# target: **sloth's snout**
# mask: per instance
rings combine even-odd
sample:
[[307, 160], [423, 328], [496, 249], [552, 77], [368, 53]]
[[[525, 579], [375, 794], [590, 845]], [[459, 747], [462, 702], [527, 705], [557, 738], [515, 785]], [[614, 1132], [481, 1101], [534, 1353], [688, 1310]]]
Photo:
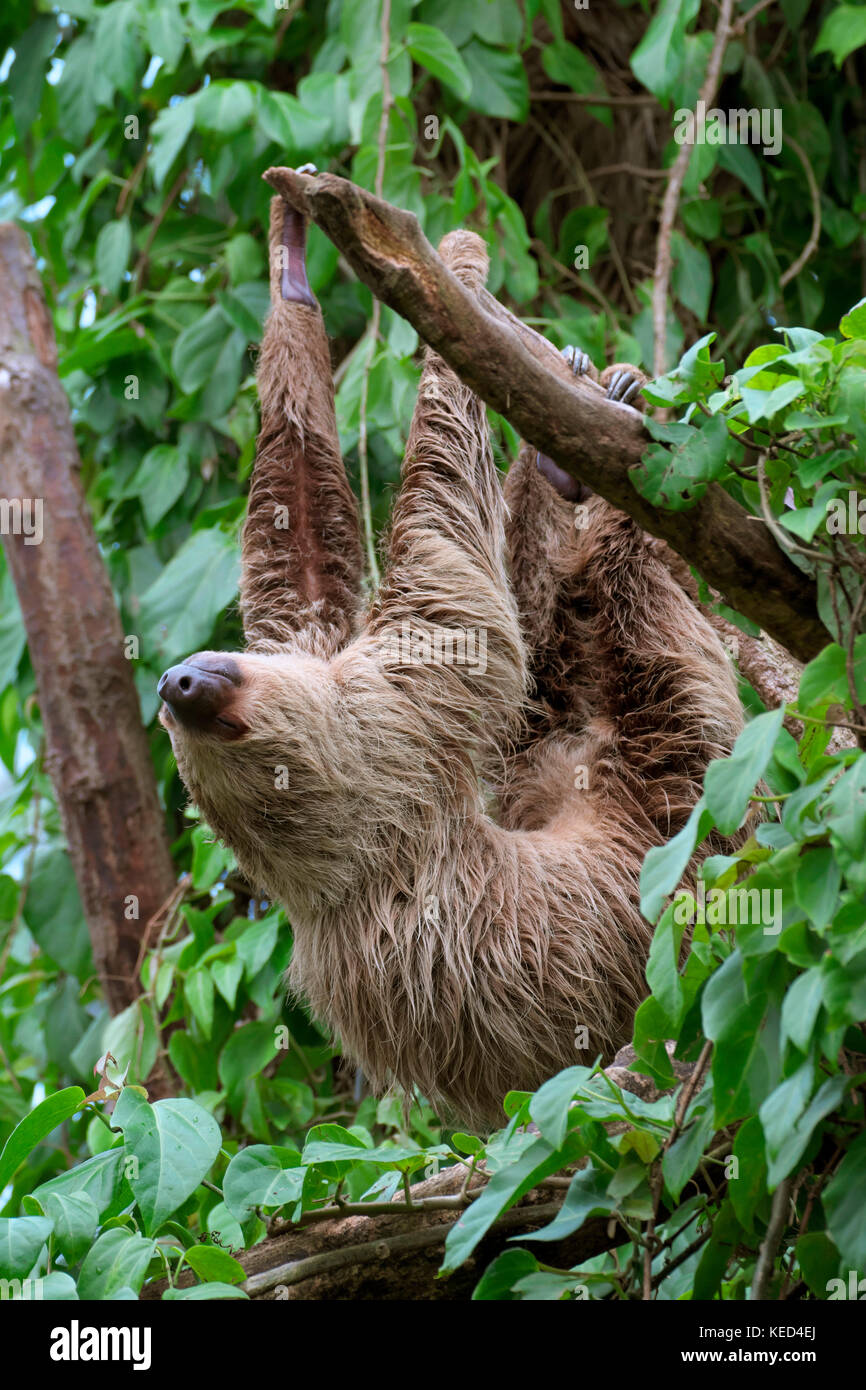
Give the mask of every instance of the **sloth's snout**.
[[235, 662], [225, 663], [225, 669], [212, 669], [189, 661], [170, 667], [162, 676], [158, 684], [158, 693], [173, 715], [181, 724], [197, 729], [215, 723], [229, 730], [241, 732], [240, 722], [228, 713], [237, 694], [239, 672]]

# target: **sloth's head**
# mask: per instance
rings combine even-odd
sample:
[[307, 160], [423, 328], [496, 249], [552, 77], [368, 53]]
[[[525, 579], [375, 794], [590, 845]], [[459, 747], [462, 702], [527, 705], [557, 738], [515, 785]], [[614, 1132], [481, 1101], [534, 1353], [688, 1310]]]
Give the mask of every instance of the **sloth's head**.
[[305, 855], [318, 838], [318, 852], [326, 852], [340, 831], [352, 774], [340, 754], [340, 704], [338, 688], [326, 662], [298, 653], [270, 654], [199, 652], [167, 670], [159, 681], [158, 692], [164, 702], [159, 716], [170, 737], [180, 773], [190, 795], [218, 835], [233, 848], [243, 869], [258, 885], [274, 893], [285, 890], [278, 878], [288, 858]]

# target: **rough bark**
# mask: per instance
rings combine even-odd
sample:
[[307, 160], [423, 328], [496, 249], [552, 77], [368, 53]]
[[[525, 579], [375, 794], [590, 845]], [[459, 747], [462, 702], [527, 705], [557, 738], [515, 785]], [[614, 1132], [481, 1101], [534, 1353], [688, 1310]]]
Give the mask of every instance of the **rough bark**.
[[[144, 927], [175, 890], [176, 881], [130, 662], [125, 658], [120, 620], [81, 487], [78, 457], [67, 399], [56, 372], [57, 356], [53, 328], [25, 234], [13, 224], [0, 224], [0, 499], [41, 499], [44, 534], [40, 544], [28, 544], [25, 535], [3, 535], [4, 547], [23, 613], [45, 732], [45, 764], [53, 782], [105, 997], [113, 1013], [124, 1009], [140, 992], [136, 969]], [[138, 918], [124, 916], [131, 894], [138, 900]]]
[[689, 561], [730, 605], [754, 620], [800, 661], [810, 660], [830, 640], [817, 614], [815, 584], [783, 554], [761, 520], [751, 516], [718, 485], [710, 485], [700, 502], [685, 512], [670, 512], [650, 505], [634, 488], [628, 470], [638, 464], [650, 439], [639, 414], [630, 408], [607, 400], [594, 383], [574, 379], [554, 348], [487, 295], [480, 301], [461, 286], [423, 236], [416, 218], [333, 174], [306, 175], [275, 167], [264, 178], [294, 206], [318, 224], [344, 255], [361, 280], [383, 301], [410, 321], [418, 332], [487, 403], [507, 418], [522, 435], [574, 477], [584, 482]]

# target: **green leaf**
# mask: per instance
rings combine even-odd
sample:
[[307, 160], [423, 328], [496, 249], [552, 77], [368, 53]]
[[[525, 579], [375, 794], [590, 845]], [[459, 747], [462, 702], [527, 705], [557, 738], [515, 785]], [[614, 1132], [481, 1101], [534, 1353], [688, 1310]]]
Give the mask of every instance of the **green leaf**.
[[262, 330], [262, 319], [260, 315], [252, 312], [239, 293], [220, 290], [217, 294], [217, 301], [224, 314], [231, 324], [241, 332], [247, 341], [256, 342], [261, 338]]
[[654, 996], [670, 1021], [672, 1037], [676, 1035], [686, 1007], [686, 997], [683, 981], [679, 972], [680, 949], [686, 925], [685, 914], [678, 912], [677, 903], [672, 903], [662, 915], [654, 932], [646, 968], [647, 981]]
[[[568, 1163], [572, 1150], [578, 1148], [570, 1135], [563, 1149], [555, 1150], [545, 1140], [539, 1139], [523, 1151], [515, 1161], [500, 1168], [494, 1175], [482, 1194], [463, 1214], [451, 1229], [446, 1240], [445, 1257], [440, 1273], [450, 1272], [464, 1263], [494, 1221], [532, 1187]], [[539, 1239], [539, 1232], [532, 1238]]]
[[866, 1189], [866, 1134], [861, 1133], [854, 1141], [834, 1176], [822, 1195], [822, 1200], [827, 1222], [827, 1229], [846, 1263], [858, 1271], [866, 1270], [866, 1224], [863, 1219], [864, 1193]]
[[40, 1296], [43, 1301], [80, 1301], [75, 1280], [70, 1275], [57, 1271], [53, 1271], [40, 1278]]
[[[818, 1124], [839, 1107], [846, 1089], [848, 1080], [843, 1076], [830, 1077], [824, 1082], [803, 1112], [795, 1118], [802, 1091], [798, 1073], [781, 1084], [761, 1107], [760, 1114], [766, 1132], [769, 1122], [772, 1130], [767, 1136], [767, 1148], [769, 1159], [768, 1183], [771, 1189], [796, 1168]], [[811, 1069], [811, 1063], [807, 1060], [802, 1070]]]
[[831, 642], [805, 667], [801, 675], [798, 699], [798, 707], [805, 712], [823, 701], [843, 701], [847, 692], [846, 663], [846, 653], [840, 645]]
[[94, 66], [111, 84], [112, 91], [116, 89], [128, 97], [135, 95], [136, 81], [144, 58], [138, 30], [138, 7], [133, 0], [114, 0], [98, 11], [94, 32]]
[[731, 1201], [725, 1200], [712, 1224], [712, 1234], [710, 1240], [703, 1250], [694, 1276], [693, 1299], [712, 1300], [717, 1294], [729, 1262], [733, 1259], [737, 1245], [743, 1235]]
[[569, 87], [578, 94], [598, 93], [603, 96], [606, 94], [603, 80], [597, 68], [576, 45], [561, 39], [546, 45], [542, 52], [542, 66], [552, 81]]
[[274, 913], [270, 913], [256, 922], [251, 924], [236, 941], [237, 957], [243, 962], [248, 980], [252, 980], [263, 966], [273, 955], [276, 947], [278, 931], [278, 916]]
[[849, 5], [843, 4], [832, 10], [825, 18], [812, 52], [816, 55], [825, 52], [831, 52], [837, 68], [841, 68], [846, 57], [866, 43], [866, 7], [859, 5]]
[[528, 78], [520, 55], [504, 53], [474, 39], [461, 51], [472, 82], [472, 90], [469, 104], [487, 117], [502, 117], [519, 122], [526, 121], [529, 105]]
[[142, 1285], [151, 1259], [156, 1249], [156, 1242], [126, 1228], [117, 1227], [102, 1234], [91, 1248], [82, 1265], [78, 1280], [79, 1297], [84, 1300], [103, 1301], [128, 1288], [138, 1293]]
[[161, 188], [177, 157], [186, 143], [195, 123], [195, 97], [187, 97], [173, 105], [162, 107], [151, 127], [153, 146], [149, 162], [150, 171], [157, 191]]
[[761, 166], [750, 148], [740, 144], [727, 144], [718, 147], [717, 155], [719, 166], [732, 174], [741, 181], [758, 204], [762, 207], [766, 207]]
[[183, 21], [176, 0], [159, 0], [158, 4], [149, 9], [146, 18], [146, 37], [151, 54], [162, 59], [167, 72], [175, 71], [182, 55], [186, 40]]
[[223, 1180], [223, 1198], [230, 1212], [241, 1222], [245, 1221], [255, 1207], [276, 1208], [300, 1200], [307, 1170], [301, 1166], [301, 1155], [296, 1148], [273, 1145], [251, 1145], [241, 1150], [230, 1162]]
[[636, 489], [654, 505], [680, 511], [691, 506], [703, 496], [708, 483], [719, 476], [724, 470], [729, 442], [727, 425], [722, 415], [714, 415], [706, 419], [701, 429], [688, 425], [668, 425], [648, 420], [647, 424], [651, 434], [674, 443], [672, 450], [659, 443], [650, 445], [645, 451], [640, 463], [629, 467], [629, 477]]
[[684, 827], [666, 844], [650, 849], [645, 857], [640, 875], [641, 911], [648, 921], [655, 921], [662, 907], [665, 898], [677, 887], [697, 845], [705, 838], [712, 826], [712, 818], [702, 798], [694, 808]]
[[216, 528], [196, 532], [180, 547], [156, 581], [140, 599], [142, 627], [153, 665], [166, 664], [203, 648], [220, 613], [237, 596], [239, 559], [235, 542]]
[[172, 351], [172, 367], [179, 384], [184, 392], [194, 392], [207, 382], [212, 375], [230, 331], [225, 318], [218, 305], [213, 305], [194, 322], [183, 329], [175, 341]]
[[834, 785], [823, 806], [824, 816], [838, 863], [852, 887], [861, 894], [866, 892], [866, 857], [862, 851], [866, 840], [866, 758], [861, 755]]
[[238, 986], [243, 976], [243, 965], [237, 958], [214, 960], [210, 967], [215, 986], [230, 1008], [234, 1011]]
[[816, 1297], [822, 1300], [827, 1300], [829, 1283], [838, 1273], [840, 1262], [839, 1251], [824, 1231], [807, 1233], [798, 1240], [796, 1246], [796, 1260], [800, 1267], [805, 1281]]
[[85, 1099], [85, 1092], [77, 1086], [67, 1088], [47, 1097], [16, 1125], [9, 1136], [0, 1155], [0, 1192], [4, 1189], [13, 1177], [20, 1165], [43, 1140], [64, 1121], [80, 1110]]
[[93, 1241], [99, 1225], [99, 1215], [95, 1201], [86, 1193], [55, 1193], [46, 1194], [42, 1203], [45, 1214], [53, 1223], [54, 1247], [63, 1254], [69, 1266], [74, 1266], [83, 1258]]
[[487, 1268], [472, 1294], [472, 1301], [516, 1301], [520, 1296], [512, 1292], [516, 1281], [538, 1270], [538, 1262], [534, 1256], [527, 1251], [520, 1249], [506, 1251], [497, 1257]]
[[19, 603], [11, 577], [7, 571], [0, 578], [0, 693], [14, 681], [26, 642], [26, 636]]
[[859, 301], [840, 321], [840, 330], [843, 336], [848, 339], [859, 339], [866, 338], [866, 298]]
[[8, 1219], [0, 1218], [0, 1278], [5, 1279], [23, 1278], [27, 1276], [35, 1264], [41, 1250], [51, 1235], [53, 1227], [51, 1220], [35, 1215]]
[[28, 892], [24, 901], [23, 914], [25, 922], [43, 951], [71, 974], [83, 978], [91, 959], [90, 943], [71, 860], [66, 850], [49, 844], [37, 850]]
[[210, 1282], [182, 1288], [169, 1288], [162, 1294], [162, 1301], [193, 1301], [239, 1299], [248, 1299], [248, 1295], [242, 1290], [229, 1284], [218, 1282]]
[[[294, 156], [316, 151], [322, 144], [327, 143], [330, 133], [330, 121], [328, 117], [307, 108], [302, 101], [289, 93], [268, 91], [256, 85], [257, 119], [266, 135], [281, 147], [282, 151], [290, 153]], [[324, 79], [326, 74], [318, 74]]]
[[100, 68], [96, 65], [93, 34], [90, 30], [81, 35], [65, 50], [62, 72], [57, 87], [58, 114], [57, 129], [62, 132], [63, 139], [80, 148], [84, 143], [95, 121], [98, 108], [109, 104], [112, 96], [111, 84]]
[[115, 1215], [132, 1200], [132, 1194], [126, 1181], [123, 1169], [124, 1148], [119, 1146], [97, 1154], [36, 1188], [31, 1196], [44, 1207], [48, 1197], [53, 1193], [64, 1197], [84, 1194], [91, 1197], [99, 1214], [100, 1221], [105, 1221]]
[[101, 1051], [112, 1053], [121, 1069], [129, 1065], [135, 1077], [144, 1078], [148, 1075], [156, 1059], [159, 1046], [158, 1030], [152, 1006], [146, 998], [139, 998], [120, 1013], [110, 1018], [104, 1026], [101, 1039]]
[[233, 866], [234, 862], [233, 852], [216, 839], [208, 826], [200, 824], [193, 829], [192, 836], [193, 846], [192, 873], [194, 888], [200, 892], [211, 889], [221, 876]]
[[728, 1192], [739, 1222], [747, 1232], [753, 1232], [756, 1209], [765, 1201], [767, 1194], [767, 1171], [765, 1138], [760, 1121], [756, 1116], [751, 1116], [740, 1126], [734, 1140], [733, 1155], [737, 1162], [736, 1175], [729, 1179]]
[[816, 928], [820, 930], [831, 921], [836, 912], [841, 881], [841, 870], [831, 847], [811, 847], [803, 851], [794, 876], [794, 897], [797, 903], [806, 913]]
[[252, 121], [256, 107], [254, 97], [256, 90], [252, 84], [238, 80], [218, 80], [212, 82], [197, 95], [195, 109], [195, 124], [198, 129], [224, 136], [238, 135]]
[[724, 834], [733, 834], [738, 828], [744, 816], [749, 800], [768, 765], [785, 714], [784, 705], [777, 709], [760, 715], [750, 722], [738, 737], [732, 753], [728, 758], [714, 760], [707, 769], [704, 785], [704, 800], [719, 830]]
[[189, 477], [189, 460], [186, 452], [173, 445], [161, 444], [155, 446], [146, 453], [130, 486], [134, 493], [140, 497], [148, 528], [152, 530], [183, 493]]
[[8, 89], [18, 136], [22, 141], [38, 115], [47, 61], [58, 36], [57, 20], [54, 14], [38, 16], [33, 24], [14, 40], [15, 58], [7, 78]]
[[813, 966], [795, 979], [787, 991], [782, 1008], [782, 1037], [790, 1039], [802, 1053], [808, 1051], [816, 1019], [823, 1000], [823, 980], [820, 967]]
[[219, 1058], [219, 1076], [234, 1103], [241, 1096], [250, 1078], [259, 1074], [267, 1063], [273, 1061], [277, 1047], [274, 1026], [266, 1022], [249, 1022], [232, 1031]]
[[127, 1087], [122, 1092], [114, 1111], [113, 1124], [123, 1131], [126, 1151], [138, 1161], [138, 1173], [129, 1180], [148, 1232], [152, 1232], [185, 1201], [207, 1174], [219, 1153], [221, 1138], [219, 1127], [211, 1115], [192, 1100], [185, 1098], [158, 1100], [152, 1106], [136, 1091]]
[[662, 0], [655, 13], [643, 37], [631, 55], [631, 68], [638, 80], [650, 91], [662, 99], [670, 97], [682, 70], [685, 59], [685, 31], [699, 10], [699, 0]]
[[191, 970], [184, 981], [184, 995], [205, 1037], [210, 1038], [213, 1025], [214, 1003], [214, 981], [207, 966]]
[[592, 1069], [584, 1066], [574, 1066], [560, 1072], [537, 1090], [530, 1104], [530, 1115], [546, 1140], [555, 1148], [561, 1147], [567, 1133], [570, 1104], [579, 1088], [587, 1082], [592, 1074]]
[[426, 24], [412, 23], [408, 27], [406, 37], [408, 50], [414, 61], [454, 91], [461, 100], [468, 101], [472, 91], [472, 79], [466, 65], [451, 40], [439, 29]]
[[672, 288], [678, 299], [703, 323], [708, 313], [713, 283], [711, 263], [706, 251], [694, 245], [676, 231], [672, 234], [671, 245], [673, 262], [672, 277]]
[[591, 1165], [576, 1174], [572, 1180], [562, 1206], [554, 1219], [549, 1224], [530, 1234], [520, 1236], [519, 1239], [545, 1242], [563, 1239], [577, 1231], [590, 1215], [605, 1215], [615, 1209], [618, 1201], [607, 1192], [608, 1176]]
[[185, 1254], [185, 1261], [203, 1281], [221, 1281], [229, 1285], [242, 1283], [246, 1278], [246, 1272], [240, 1263], [220, 1247], [208, 1244], [199, 1244], [191, 1247]]
[[758, 1086], [767, 1085], [765, 1043], [761, 1027], [767, 1006], [767, 996], [760, 992], [748, 998], [743, 977], [743, 960], [739, 951], [735, 951], [708, 980], [701, 1001], [703, 1027], [707, 1038], [717, 1044], [713, 1054], [713, 1076], [717, 1126], [721, 1126], [751, 1113], [758, 1107]]

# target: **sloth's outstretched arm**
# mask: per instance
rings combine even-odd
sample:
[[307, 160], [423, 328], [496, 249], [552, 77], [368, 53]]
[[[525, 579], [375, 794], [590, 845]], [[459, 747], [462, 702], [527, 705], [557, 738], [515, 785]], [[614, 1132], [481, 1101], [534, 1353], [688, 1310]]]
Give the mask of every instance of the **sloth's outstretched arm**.
[[345, 473], [338, 442], [328, 346], [321, 313], [308, 285], [305, 266], [306, 220], [279, 197], [271, 199], [269, 248], [271, 307], [258, 364], [261, 425], [242, 541], [241, 611], [248, 648], [272, 651], [290, 640], [321, 656], [330, 656], [354, 635], [359, 615], [362, 561], [357, 506]]
[[[465, 753], [470, 749], [494, 753], [519, 718], [526, 682], [524, 649], [507, 576], [503, 494], [492, 456], [484, 405], [436, 354], [428, 350], [402, 468], [402, 485], [393, 509], [387, 574], [370, 622], [370, 631], [386, 648], [390, 677], [441, 731], [442, 741]], [[438, 247], [444, 261], [469, 289], [483, 286], [488, 260], [485, 245], [474, 232], [450, 232]]]

